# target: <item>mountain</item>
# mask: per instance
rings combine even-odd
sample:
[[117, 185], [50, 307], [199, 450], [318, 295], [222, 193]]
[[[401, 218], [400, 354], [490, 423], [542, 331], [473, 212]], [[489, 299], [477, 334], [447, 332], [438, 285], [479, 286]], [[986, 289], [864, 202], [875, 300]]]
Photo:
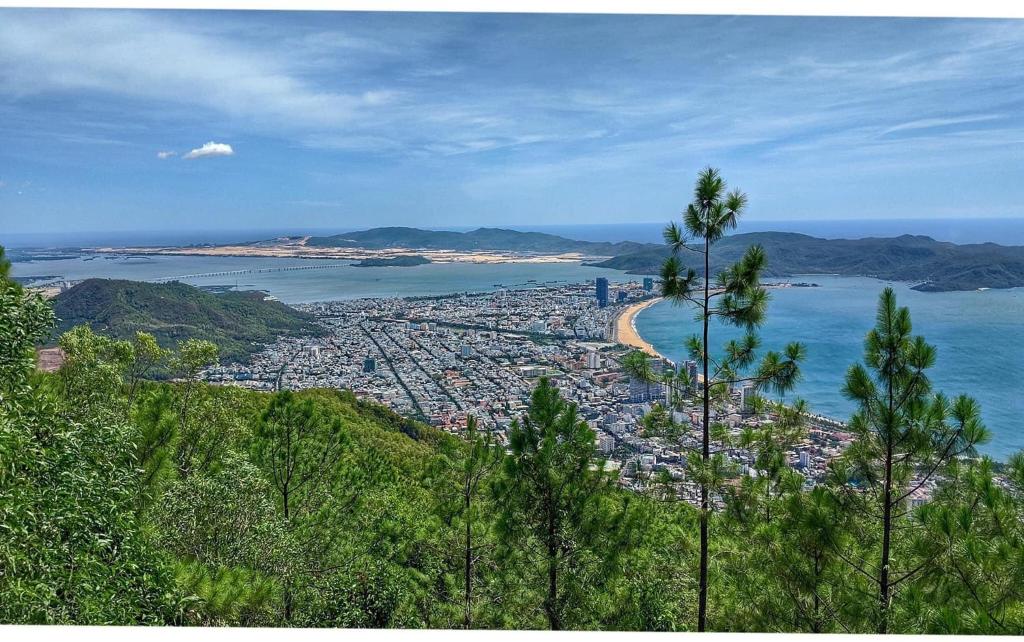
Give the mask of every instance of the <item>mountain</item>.
[[122, 338], [132, 337], [139, 330], [152, 333], [163, 347], [172, 347], [177, 341], [192, 338], [208, 339], [221, 347], [221, 361], [246, 361], [249, 356], [280, 335], [318, 335], [323, 332], [311, 315], [301, 312], [274, 300], [267, 300], [262, 292], [228, 292], [216, 295], [179, 282], [157, 284], [124, 280], [88, 279], [60, 294], [52, 302], [59, 321], [57, 333], [62, 333], [77, 325], [88, 324], [97, 332]]
[[[765, 274], [771, 277], [818, 274], [835, 274], [845, 276], [864, 276], [896, 281], [916, 282], [915, 289], [923, 291], [948, 291], [984, 288], [1007, 288], [1024, 286], [1024, 247], [998, 245], [993, 243], [962, 245], [938, 241], [926, 236], [905, 235], [893, 238], [821, 239], [798, 233], [760, 232], [729, 236], [718, 242], [712, 256], [712, 270], [716, 271], [739, 259], [750, 245], [760, 244], [767, 252], [768, 264]], [[632, 274], [657, 274], [669, 252], [665, 246], [650, 246], [639, 251], [620, 255], [591, 265], [622, 270]], [[681, 256], [685, 264], [699, 268], [699, 254], [682, 251]]]
[[436, 231], [405, 227], [384, 227], [323, 237], [310, 237], [305, 244], [315, 247], [346, 247], [372, 249], [384, 249], [399, 248], [433, 250], [534, 252], [539, 253], [578, 253], [594, 256], [611, 256], [630, 253], [657, 246], [629, 241], [616, 243], [581, 241], [569, 239], [555, 235], [535, 232], [523, 232], [498, 228], [481, 228], [468, 232]]

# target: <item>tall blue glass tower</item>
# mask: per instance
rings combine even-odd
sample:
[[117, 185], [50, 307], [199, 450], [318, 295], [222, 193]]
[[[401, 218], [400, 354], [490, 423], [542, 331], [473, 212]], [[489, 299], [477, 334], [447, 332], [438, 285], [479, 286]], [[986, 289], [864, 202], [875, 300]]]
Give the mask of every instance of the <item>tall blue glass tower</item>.
[[596, 297], [598, 301], [599, 307], [605, 307], [608, 305], [609, 293], [609, 284], [607, 278], [601, 277], [596, 278]]

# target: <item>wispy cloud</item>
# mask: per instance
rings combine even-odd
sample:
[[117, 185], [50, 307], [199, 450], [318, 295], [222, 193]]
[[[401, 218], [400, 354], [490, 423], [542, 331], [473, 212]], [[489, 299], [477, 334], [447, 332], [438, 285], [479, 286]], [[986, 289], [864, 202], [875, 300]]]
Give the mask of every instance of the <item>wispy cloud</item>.
[[233, 156], [234, 152], [233, 148], [228, 144], [211, 141], [204, 144], [200, 147], [192, 150], [181, 157], [187, 160], [214, 157]]
[[354, 93], [321, 88], [290, 72], [274, 51], [188, 27], [153, 14], [95, 11], [67, 11], [58, 15], [40, 11], [5, 11], [4, 20], [0, 22], [0, 86], [12, 96], [25, 96], [57, 91], [95, 91], [177, 104], [199, 105], [222, 113], [261, 122], [284, 119], [290, 122], [325, 125], [346, 122], [360, 107], [378, 105], [388, 97], [387, 91], [373, 86]]
[[958, 125], [990, 121], [999, 119], [1001, 116], [997, 114], [984, 114], [950, 118], [930, 118], [911, 121], [899, 124], [891, 127], [883, 131], [881, 135], [886, 135], [898, 132], [914, 130], [922, 130], [940, 128]]
[[157, 158], [163, 160], [168, 159], [176, 155], [176, 151], [158, 151], [156, 154]]

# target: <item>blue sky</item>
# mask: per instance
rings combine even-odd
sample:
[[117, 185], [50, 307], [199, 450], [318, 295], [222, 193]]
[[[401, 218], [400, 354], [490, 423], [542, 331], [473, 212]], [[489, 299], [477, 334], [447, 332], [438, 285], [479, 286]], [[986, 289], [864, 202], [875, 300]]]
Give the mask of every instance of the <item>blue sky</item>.
[[1024, 21], [740, 17], [228, 12], [136, 12], [0, 9], [0, 228], [12, 232], [179, 229], [344, 228], [386, 225], [442, 226], [648, 222], [670, 220], [688, 200], [694, 174], [712, 163], [750, 196], [750, 219], [1024, 217]]

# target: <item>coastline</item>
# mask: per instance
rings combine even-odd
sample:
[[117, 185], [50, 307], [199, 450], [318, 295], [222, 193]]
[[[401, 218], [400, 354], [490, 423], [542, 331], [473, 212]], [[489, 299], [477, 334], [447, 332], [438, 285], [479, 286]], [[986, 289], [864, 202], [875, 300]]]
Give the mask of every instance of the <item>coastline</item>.
[[632, 305], [623, 310], [616, 318], [613, 325], [614, 331], [613, 339], [618, 343], [639, 349], [654, 357], [668, 360], [664, 355], [660, 354], [651, 344], [643, 339], [637, 331], [635, 325], [635, 317], [642, 310], [661, 301], [664, 297], [655, 297]]

